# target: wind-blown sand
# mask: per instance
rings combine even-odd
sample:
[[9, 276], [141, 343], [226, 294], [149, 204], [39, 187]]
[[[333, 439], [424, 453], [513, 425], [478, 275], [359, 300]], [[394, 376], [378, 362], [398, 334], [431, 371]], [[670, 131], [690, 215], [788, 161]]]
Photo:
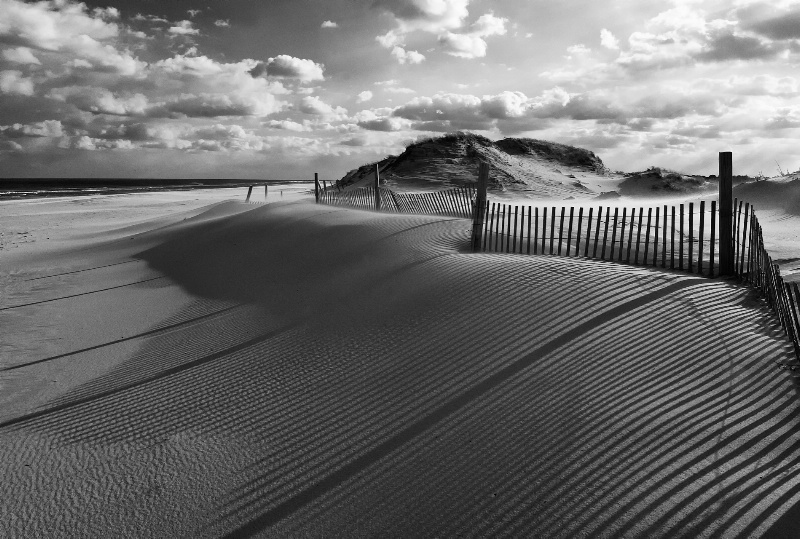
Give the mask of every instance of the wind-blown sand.
[[800, 420], [793, 352], [761, 301], [736, 283], [581, 259], [468, 253], [469, 221], [440, 217], [378, 214], [299, 201], [252, 205], [238, 201], [197, 208], [139, 209], [150, 222], [118, 216], [124, 228], [104, 231], [78, 218], [57, 245], [43, 241], [3, 252], [0, 369], [0, 494], [3, 500], [0, 536], [183, 537], [240, 536], [414, 536], [665, 537], [756, 536], [786, 530], [800, 497]]

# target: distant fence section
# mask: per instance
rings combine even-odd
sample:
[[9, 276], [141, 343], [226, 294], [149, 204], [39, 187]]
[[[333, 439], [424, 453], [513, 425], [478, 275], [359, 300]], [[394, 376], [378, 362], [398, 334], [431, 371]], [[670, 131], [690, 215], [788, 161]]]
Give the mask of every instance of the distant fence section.
[[335, 187], [320, 189], [318, 196], [318, 202], [324, 204], [398, 213], [423, 214], [438, 215], [465, 218], [471, 218], [473, 213], [473, 200], [476, 190], [469, 186], [454, 188], [435, 192], [419, 193], [400, 193], [381, 187], [368, 186], [355, 189], [338, 191]]

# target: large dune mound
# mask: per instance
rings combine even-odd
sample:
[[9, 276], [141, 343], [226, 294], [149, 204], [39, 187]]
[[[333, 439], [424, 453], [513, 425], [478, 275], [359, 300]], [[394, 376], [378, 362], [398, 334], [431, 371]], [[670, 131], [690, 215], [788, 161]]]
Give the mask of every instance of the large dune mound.
[[736, 283], [581, 259], [465, 252], [470, 226], [466, 220], [416, 215], [390, 215], [303, 203], [254, 206], [229, 203], [166, 227], [161, 222], [128, 238], [116, 236], [61, 255], [57, 264], [34, 260], [7, 275], [0, 310], [4, 352], [0, 357], [3, 406], [0, 411], [0, 492], [8, 518], [0, 519], [0, 535], [112, 537], [136, 534], [157, 537], [369, 537], [380, 536], [651, 537], [760, 536], [774, 525], [800, 497], [797, 388], [790, 369], [792, 349], [762, 302]]
[[[379, 162], [381, 182], [389, 188], [420, 190], [464, 185], [476, 183], [479, 162], [486, 161], [491, 165], [489, 190], [496, 194], [507, 193], [519, 196], [568, 198], [590, 198], [613, 188], [620, 178], [606, 169], [601, 159], [589, 150], [548, 141], [520, 138], [510, 138], [494, 141], [479, 135], [460, 132], [427, 139], [410, 144], [400, 156], [391, 156]], [[346, 185], [365, 185], [374, 180], [375, 162], [349, 172], [340, 182]]]

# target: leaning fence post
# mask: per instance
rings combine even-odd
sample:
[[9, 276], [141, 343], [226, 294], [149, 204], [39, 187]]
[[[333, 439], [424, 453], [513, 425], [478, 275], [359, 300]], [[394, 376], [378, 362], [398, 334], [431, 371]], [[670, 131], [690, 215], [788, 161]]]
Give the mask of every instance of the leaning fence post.
[[319, 202], [319, 198], [320, 190], [319, 186], [318, 173], [314, 173], [315, 191], [315, 200], [318, 204]]
[[251, 186], [249, 186], [247, 195], [246, 200], [246, 202], [249, 202], [252, 192], [253, 188], [252, 184]]
[[733, 275], [732, 217], [732, 152], [719, 152], [719, 159], [719, 275]]
[[489, 164], [485, 162], [481, 162], [479, 168], [479, 173], [476, 199], [473, 208], [473, 221], [472, 244], [473, 253], [480, 250], [485, 208], [486, 204], [487, 189], [489, 170]]
[[264, 185], [265, 189], [265, 201], [268, 197], [268, 185], [266, 184]]
[[375, 179], [375, 210], [380, 212], [380, 207], [381, 203], [380, 198], [380, 185], [379, 170], [379, 166], [380, 165], [376, 164]]

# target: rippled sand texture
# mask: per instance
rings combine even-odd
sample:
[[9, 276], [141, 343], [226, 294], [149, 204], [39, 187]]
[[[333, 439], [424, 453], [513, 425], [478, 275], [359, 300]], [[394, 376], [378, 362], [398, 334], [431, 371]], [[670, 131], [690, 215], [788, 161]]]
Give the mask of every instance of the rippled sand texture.
[[800, 445], [798, 396], [791, 348], [759, 301], [744, 288], [722, 281], [580, 259], [467, 253], [470, 222], [451, 218], [378, 214], [302, 202], [253, 205], [229, 202], [175, 224], [66, 252], [53, 263], [7, 274], [0, 323], [8, 337], [0, 361], [2, 392], [0, 415], [0, 536], [105, 537], [381, 536], [694, 537], [763, 535], [800, 500]]

